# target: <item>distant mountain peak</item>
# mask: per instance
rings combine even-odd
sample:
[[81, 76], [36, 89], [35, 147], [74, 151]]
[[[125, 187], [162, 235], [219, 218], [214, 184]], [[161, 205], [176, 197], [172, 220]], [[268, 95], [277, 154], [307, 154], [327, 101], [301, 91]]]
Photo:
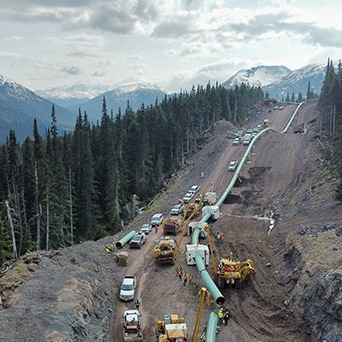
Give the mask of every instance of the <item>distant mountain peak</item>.
[[248, 69], [244, 69], [239, 71], [222, 84], [224, 86], [228, 88], [245, 83], [251, 86], [260, 86], [265, 93], [269, 93], [270, 96], [280, 100], [283, 95], [292, 94], [298, 95], [300, 91], [304, 97], [306, 94], [309, 80], [313, 91], [319, 94], [325, 75], [325, 66], [318, 64], [311, 64], [293, 71], [284, 66], [259, 66]]
[[232, 87], [236, 85], [240, 85], [242, 83], [248, 83], [250, 86], [263, 87], [269, 84], [273, 83], [284, 76], [290, 74], [291, 70], [284, 66], [269, 66], [261, 65], [263, 66], [258, 66], [247, 69], [243, 69], [239, 71], [222, 84], [223, 86], [228, 87]]
[[135, 92], [134, 91], [142, 89], [149, 90], [154, 90], [161, 91], [165, 93], [167, 93], [167, 91], [156, 85], [152, 83], [148, 82], [126, 82], [128, 83], [123, 83], [121, 84], [112, 91], [118, 92], [125, 93]]

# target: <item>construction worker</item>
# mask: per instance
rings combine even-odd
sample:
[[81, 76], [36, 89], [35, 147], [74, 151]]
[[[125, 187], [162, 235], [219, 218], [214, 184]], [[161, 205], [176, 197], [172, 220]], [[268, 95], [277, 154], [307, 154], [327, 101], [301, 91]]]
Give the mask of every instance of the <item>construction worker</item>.
[[155, 234], [158, 233], [158, 225], [156, 225], [155, 228]]
[[223, 314], [223, 320], [225, 325], [227, 325], [230, 318], [230, 311], [229, 307], [227, 308], [226, 309]]
[[137, 298], [135, 303], [136, 309], [137, 310], [139, 310], [140, 304], [139, 298]]
[[179, 267], [178, 273], [179, 279], [182, 280], [182, 272], [180, 268]]
[[185, 274], [184, 273], [183, 280], [183, 285], [186, 286], [187, 279], [187, 275]]
[[193, 278], [192, 274], [189, 274], [189, 285], [190, 285], [193, 279]]
[[223, 323], [223, 319], [224, 313], [223, 315], [223, 310], [222, 307], [218, 313], [219, 323], [222, 324]]
[[182, 273], [182, 265], [180, 263], [179, 268], [179, 269]]

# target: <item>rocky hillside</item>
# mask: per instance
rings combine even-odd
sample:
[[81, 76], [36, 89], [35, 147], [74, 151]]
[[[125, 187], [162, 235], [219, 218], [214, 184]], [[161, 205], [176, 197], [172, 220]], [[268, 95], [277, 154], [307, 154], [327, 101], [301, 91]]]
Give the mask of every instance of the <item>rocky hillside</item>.
[[[249, 258], [255, 263], [256, 275], [235, 288], [225, 288], [222, 292], [233, 313], [228, 327], [222, 326], [215, 341], [261, 342], [287, 341], [314, 342], [319, 341], [338, 342], [342, 333], [342, 289], [341, 285], [342, 263], [342, 221], [341, 204], [334, 200], [334, 179], [329, 179], [326, 164], [320, 153], [320, 145], [314, 138], [315, 132], [313, 124], [308, 124], [315, 116], [315, 105], [308, 103], [300, 112], [296, 120], [306, 122], [306, 133], [302, 135], [293, 134], [293, 126], [285, 135], [267, 134], [257, 143], [232, 192], [221, 207], [219, 220], [210, 223], [212, 233], [219, 230], [225, 234], [225, 244], [213, 243], [215, 259], [228, 253], [242, 260]], [[164, 313], [177, 313], [185, 318], [191, 336], [198, 305], [198, 291], [204, 285], [194, 266], [187, 269], [194, 274], [194, 283], [185, 287], [179, 281], [173, 266], [159, 267], [155, 264], [152, 251], [155, 239], [161, 235], [160, 231], [149, 236], [147, 243], [141, 250], [129, 250], [128, 266], [119, 266], [112, 255], [106, 253], [104, 248], [124, 234], [55, 251], [27, 254], [9, 268], [0, 277], [0, 341], [121, 341], [120, 318], [124, 309], [134, 304], [118, 301], [119, 284], [124, 274], [136, 274], [138, 281], [138, 295], [142, 303], [143, 330], [146, 340], [154, 340], [154, 326]], [[223, 193], [231, 175], [227, 170], [228, 162], [234, 158], [240, 159], [245, 146], [232, 146], [232, 140], [226, 138], [226, 132], [232, 128], [228, 122], [219, 122], [203, 135], [203, 142], [193, 160], [170, 181], [151, 207], [139, 216], [126, 230], [138, 229], [142, 223], [146, 223], [154, 212], [160, 211], [167, 215], [170, 209], [192, 184], [207, 185], [211, 180], [218, 195]], [[281, 130], [294, 111], [294, 106], [286, 106], [283, 111], [270, 112], [260, 104], [258, 112], [249, 122], [250, 128], [259, 123], [268, 115], [272, 127]], [[178, 263], [186, 264], [183, 251], [190, 238], [184, 237]], [[201, 332], [210, 313], [214, 308], [207, 308], [202, 313]], [[214, 270], [209, 266], [210, 273], [214, 278]], [[271, 228], [270, 219], [276, 222]]]

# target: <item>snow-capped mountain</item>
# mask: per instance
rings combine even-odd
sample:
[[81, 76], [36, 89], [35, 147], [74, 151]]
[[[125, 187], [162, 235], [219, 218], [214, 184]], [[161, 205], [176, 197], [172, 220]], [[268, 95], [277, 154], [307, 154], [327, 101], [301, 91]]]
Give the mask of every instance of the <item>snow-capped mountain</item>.
[[127, 101], [133, 110], [137, 110], [144, 103], [145, 107], [155, 103], [157, 99], [160, 101], [164, 98], [167, 92], [157, 86], [150, 83], [129, 83], [116, 88], [115, 89], [101, 94], [85, 103], [67, 107], [68, 110], [75, 112], [80, 106], [82, 111], [86, 111], [90, 121], [95, 121], [100, 120], [102, 113], [103, 96], [104, 98], [105, 96], [108, 114], [112, 109], [115, 116], [118, 112], [120, 107], [123, 113], [127, 107]]
[[79, 105], [89, 101], [90, 100], [95, 97], [110, 90], [109, 86], [79, 84], [68, 87], [56, 87], [44, 90], [35, 90], [35, 94], [36, 94], [56, 104], [65, 108], [72, 106]]
[[239, 71], [222, 84], [225, 87], [234, 87], [236, 84], [239, 85], [242, 83], [248, 83], [250, 86], [263, 87], [273, 83], [277, 81], [291, 73], [290, 69], [284, 66], [258, 66], [250, 69], [244, 69]]
[[282, 97], [287, 95], [288, 92], [291, 97], [293, 91], [296, 97], [300, 91], [304, 97], [306, 96], [308, 87], [308, 82], [310, 82], [310, 86], [311, 90], [318, 94], [320, 93], [325, 77], [326, 69], [325, 65], [312, 64], [314, 65], [308, 65], [299, 69], [293, 71], [287, 75], [283, 77], [277, 81], [262, 88], [265, 94], [267, 91], [270, 95], [270, 96], [282, 101]]
[[[1, 75], [0, 76], [0, 142], [3, 143], [9, 134], [9, 130], [14, 130], [17, 138], [21, 142], [28, 136], [32, 137], [34, 117], [36, 118], [41, 134], [44, 134], [44, 129], [51, 125], [51, 113], [52, 103], [38, 96], [32, 91]], [[59, 106], [55, 106], [58, 125], [61, 130], [69, 130], [74, 124], [76, 116]]]
[[308, 65], [302, 68], [292, 71], [286, 67], [282, 66], [261, 66], [248, 69], [244, 69], [238, 72], [222, 84], [224, 87], [233, 87], [235, 84], [240, 85], [242, 82], [247, 83], [251, 86], [261, 86], [261, 87], [265, 94], [269, 93], [270, 97], [273, 97], [281, 101], [284, 95], [286, 98], [287, 92], [291, 96], [293, 92], [297, 98], [299, 92], [301, 92], [303, 96], [306, 96], [308, 87], [308, 82], [310, 81], [311, 90], [318, 94], [319, 94], [325, 77], [325, 66], [323, 65], [313, 64], [315, 65]]

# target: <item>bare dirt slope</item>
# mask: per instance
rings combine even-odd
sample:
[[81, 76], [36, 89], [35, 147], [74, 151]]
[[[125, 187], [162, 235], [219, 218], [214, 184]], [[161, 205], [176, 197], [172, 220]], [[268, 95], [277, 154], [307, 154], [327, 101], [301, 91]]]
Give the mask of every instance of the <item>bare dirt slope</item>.
[[[256, 269], [255, 277], [234, 288], [225, 288], [222, 292], [233, 314], [228, 326], [221, 327], [215, 341], [271, 342], [294, 341], [313, 342], [325, 339], [329, 342], [339, 341], [342, 312], [339, 286], [341, 279], [341, 255], [342, 217], [340, 204], [334, 201], [332, 190], [334, 182], [326, 177], [326, 166], [318, 152], [318, 143], [313, 139], [314, 129], [309, 123], [315, 116], [315, 104], [307, 103], [299, 113], [293, 125], [305, 121], [307, 130], [305, 135], [294, 135], [292, 126], [287, 134], [268, 133], [257, 142], [248, 162], [243, 168], [240, 179], [221, 207], [220, 220], [211, 223], [211, 232], [218, 231], [225, 233], [225, 244], [213, 243], [216, 263], [222, 254], [229, 253], [241, 260], [251, 259]], [[156, 266], [153, 256], [154, 240], [161, 236], [160, 232], [148, 234], [148, 240], [141, 250], [129, 250], [129, 263], [127, 267], [118, 266], [111, 255], [105, 254], [105, 246], [124, 234], [94, 242], [89, 242], [70, 248], [29, 258], [0, 278], [0, 295], [3, 299], [0, 317], [0, 341], [121, 341], [120, 317], [125, 308], [134, 308], [134, 303], [123, 303], [118, 300], [118, 290], [123, 274], [135, 274], [138, 279], [137, 295], [141, 302], [144, 341], [155, 340], [154, 327], [164, 314], [177, 314], [185, 318], [191, 337], [199, 301], [198, 292], [204, 284], [195, 266], [186, 266], [184, 251], [191, 237], [184, 237], [176, 265], [182, 264], [194, 277], [194, 284], [184, 286], [177, 276], [174, 266]], [[154, 212], [160, 211], [167, 215], [172, 206], [184, 195], [192, 184], [200, 184], [203, 188], [211, 181], [218, 195], [223, 193], [232, 175], [227, 169], [230, 159], [240, 160], [246, 147], [232, 145], [232, 140], [226, 138], [226, 133], [232, 126], [223, 121], [217, 123], [203, 135], [203, 143], [190, 164], [173, 178], [150, 210], [142, 214], [126, 231], [139, 228], [142, 223], [147, 223]], [[272, 127], [283, 130], [295, 107], [288, 104], [283, 111], [271, 111], [260, 104], [248, 124], [251, 128], [268, 116]], [[218, 310], [214, 306], [203, 311], [201, 325], [203, 332], [210, 312]], [[271, 232], [268, 219], [256, 220], [266, 215], [272, 215], [276, 222]], [[214, 276], [211, 264], [207, 270]]]

